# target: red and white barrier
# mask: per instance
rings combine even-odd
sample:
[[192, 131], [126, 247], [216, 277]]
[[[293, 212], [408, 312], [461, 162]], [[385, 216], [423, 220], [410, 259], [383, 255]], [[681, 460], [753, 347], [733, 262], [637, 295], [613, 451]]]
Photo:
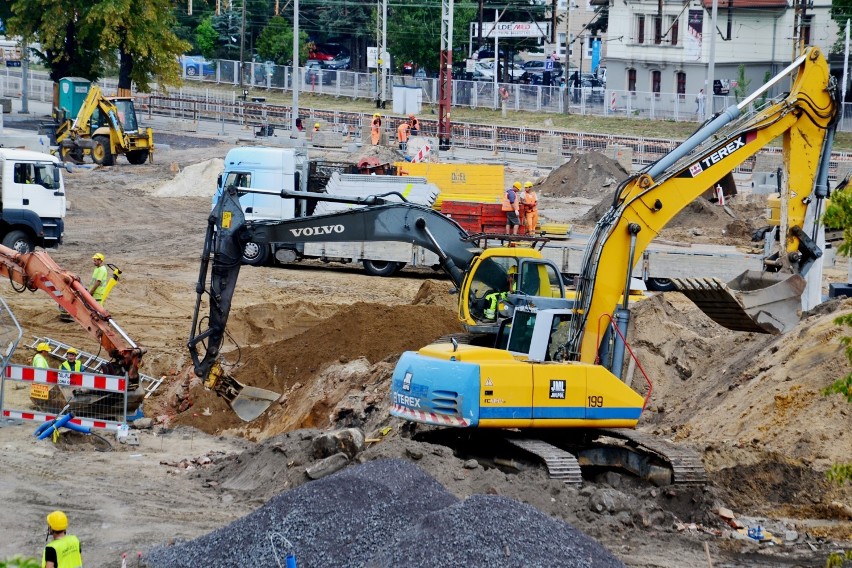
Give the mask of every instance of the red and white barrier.
[[426, 143], [417, 153], [412, 160], [412, 162], [421, 162], [427, 157], [431, 150], [431, 147]]
[[49, 369], [38, 369], [33, 367], [16, 365], [8, 365], [5, 370], [5, 378], [9, 379], [36, 383], [85, 388], [122, 393], [126, 392], [126, 381], [124, 377], [87, 373], [79, 373]]
[[408, 419], [423, 423], [441, 426], [468, 427], [470, 423], [463, 418], [437, 414], [415, 410], [395, 403], [391, 408], [390, 412], [394, 416]]
[[[39, 422], [46, 422], [55, 419], [57, 415], [36, 411], [27, 411], [8, 409], [2, 410], [2, 417], [10, 419], [16, 419]], [[119, 422], [104, 420], [99, 420], [75, 417], [68, 421], [81, 426], [87, 426], [95, 429], [116, 430], [120, 426]]]

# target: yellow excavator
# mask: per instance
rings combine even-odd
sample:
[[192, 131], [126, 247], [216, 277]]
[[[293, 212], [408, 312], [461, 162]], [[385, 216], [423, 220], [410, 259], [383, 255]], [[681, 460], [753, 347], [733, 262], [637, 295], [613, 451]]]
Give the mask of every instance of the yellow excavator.
[[[392, 415], [417, 423], [464, 428], [499, 429], [507, 441], [553, 465], [550, 475], [572, 481], [580, 480], [580, 466], [605, 467], [616, 464], [661, 483], [702, 483], [705, 477], [698, 456], [633, 430], [650, 398], [650, 383], [643, 396], [623, 380], [629, 308], [621, 298], [631, 271], [649, 243], [679, 211], [770, 142], [781, 136], [784, 155], [784, 176], [782, 186], [783, 220], [777, 249], [765, 259], [763, 271], [749, 271], [727, 284], [711, 278], [674, 281], [675, 285], [718, 323], [733, 330], [780, 333], [790, 330], [800, 318], [801, 298], [810, 271], [823, 252], [816, 246], [820, 205], [827, 196], [829, 159], [838, 110], [836, 86], [822, 52], [810, 47], [787, 68], [752, 95], [712, 117], [670, 154], [619, 184], [611, 207], [599, 220], [587, 246], [574, 305], [568, 310], [521, 307], [506, 321], [495, 347], [438, 343], [402, 355], [392, 376]], [[788, 88], [789, 92], [758, 107], [756, 101], [773, 87]]]
[[134, 102], [131, 97], [105, 97], [99, 87], [92, 85], [74, 120], [67, 119], [63, 110], [57, 109], [55, 115], [57, 119], [55, 137], [62, 160], [82, 164], [86, 155], [90, 156], [93, 162], [100, 165], [109, 166], [114, 165], [116, 156], [125, 155], [129, 163], [137, 165], [153, 160], [154, 146], [153, 131], [150, 127], [139, 129]]
[[[766, 145], [781, 136], [784, 153], [784, 223], [777, 249], [764, 260], [764, 271], [749, 271], [727, 284], [711, 278], [672, 281], [716, 322], [731, 329], [767, 333], [785, 333], [798, 321], [806, 277], [822, 253], [815, 243], [819, 208], [828, 191], [828, 163], [838, 109], [836, 86], [821, 51], [811, 47], [781, 73], [749, 97], [711, 118], [670, 154], [619, 184], [611, 207], [598, 222], [587, 246], [576, 292], [566, 292], [558, 269], [533, 248], [518, 246], [479, 247], [484, 235], [469, 235], [452, 220], [428, 208], [379, 196], [359, 200], [312, 193], [310, 197], [365, 206], [340, 213], [286, 220], [247, 221], [238, 197], [245, 192], [266, 193], [289, 199], [305, 199], [306, 193], [227, 187], [209, 218], [199, 277], [189, 348], [196, 372], [246, 421], [259, 416], [279, 395], [238, 382], [225, 371], [220, 361], [220, 350], [246, 242], [269, 243], [404, 241], [433, 250], [458, 290], [458, 315], [468, 333], [402, 355], [393, 374], [391, 414], [412, 422], [448, 427], [457, 432], [496, 431], [516, 446], [540, 456], [568, 481], [580, 480], [580, 462], [605, 467], [619, 463], [658, 483], [703, 483], [704, 471], [698, 455], [634, 431], [650, 396], [650, 387], [643, 396], [623, 380], [629, 312], [631, 274], [643, 251], [676, 214]], [[762, 94], [792, 78], [790, 92], [757, 107]], [[602, 438], [622, 441], [619, 450], [592, 442]], [[209, 317], [200, 319], [201, 301], [208, 295]], [[484, 301], [498, 296], [496, 307]]]

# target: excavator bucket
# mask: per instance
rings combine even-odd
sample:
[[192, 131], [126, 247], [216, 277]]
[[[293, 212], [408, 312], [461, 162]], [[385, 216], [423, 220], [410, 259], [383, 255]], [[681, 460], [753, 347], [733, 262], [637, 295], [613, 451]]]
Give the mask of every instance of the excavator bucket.
[[238, 395], [233, 399], [229, 401], [229, 405], [239, 418], [246, 422], [250, 422], [258, 417], [276, 400], [281, 396], [278, 393], [260, 388], [241, 385], [241, 389]]
[[775, 334], [787, 333], [799, 322], [801, 310], [801, 297], [805, 289], [805, 280], [801, 275], [785, 273], [771, 273], [749, 270], [727, 283], [714, 278], [671, 279], [677, 289], [695, 303], [699, 308], [718, 324], [731, 330]]
[[204, 386], [212, 389], [225, 400], [238, 417], [244, 421], [249, 422], [255, 419], [265, 412], [272, 403], [281, 396], [277, 393], [264, 389], [244, 385], [226, 373], [218, 363], [212, 367]]

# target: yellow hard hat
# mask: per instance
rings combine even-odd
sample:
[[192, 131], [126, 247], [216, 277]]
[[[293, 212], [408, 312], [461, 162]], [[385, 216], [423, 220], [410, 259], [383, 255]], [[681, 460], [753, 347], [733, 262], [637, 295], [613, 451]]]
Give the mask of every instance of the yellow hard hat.
[[77, 355], [78, 353], [78, 352], [74, 347], [67, 349], [66, 354], [68, 355], [72, 354]]
[[319, 128], [320, 127], [320, 123], [315, 123], [314, 126], [315, 128]]
[[56, 510], [47, 515], [47, 523], [50, 529], [55, 532], [65, 531], [68, 526], [68, 520], [66, 515], [62, 511]]
[[522, 189], [522, 187], [521, 182], [517, 181], [513, 183], [513, 188], [518, 189]]
[[524, 188], [529, 188], [533, 187], [533, 183], [529, 181], [528, 181], [524, 183]]
[[47, 342], [40, 342], [37, 346], [36, 348], [37, 352], [48, 351], [50, 351], [50, 348]]
[[105, 256], [101, 253], [97, 253], [93, 255], [92, 259], [95, 260], [105, 261]]
[[376, 117], [380, 117], [380, 113], [374, 113], [373, 117], [375, 118]]
[[513, 265], [509, 267], [508, 272], [509, 275], [515, 275], [518, 273], [518, 269], [517, 266]]

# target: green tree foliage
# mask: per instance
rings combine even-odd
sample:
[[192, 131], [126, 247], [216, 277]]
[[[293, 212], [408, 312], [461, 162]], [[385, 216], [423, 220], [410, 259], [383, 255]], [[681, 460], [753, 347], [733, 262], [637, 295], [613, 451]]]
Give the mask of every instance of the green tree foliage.
[[[388, 51], [394, 56], [397, 66], [409, 60], [433, 72], [438, 70], [440, 54], [441, 8], [439, 3], [429, 7], [416, 0], [404, 0], [401, 4], [395, 5], [388, 17]], [[454, 43], [466, 42], [470, 22], [477, 18], [477, 10], [470, 5], [456, 4], [453, 13], [454, 27], [453, 31]]]
[[745, 65], [741, 63], [738, 67], [738, 72], [737, 85], [734, 90], [734, 94], [737, 101], [738, 102], [743, 99], [748, 95], [748, 90], [751, 80], [746, 78], [745, 69]]
[[196, 28], [194, 33], [195, 45], [200, 54], [206, 58], [214, 58], [216, 52], [218, 35], [212, 24], [212, 16], [206, 16]]
[[[280, 65], [288, 65], [292, 64], [293, 44], [293, 28], [291, 23], [281, 16], [272, 18], [257, 39], [257, 53], [262, 60], [275, 62]], [[300, 40], [299, 59], [302, 64], [308, 59], [308, 37], [306, 32], [300, 31]]]
[[177, 38], [172, 29], [176, 22], [171, 7], [171, 0], [101, 0], [92, 4], [87, 20], [89, 26], [100, 30], [101, 59], [107, 59], [110, 53], [119, 52], [119, 69], [118, 88], [129, 90], [134, 82], [140, 91], [149, 92], [152, 77], [162, 86], [180, 85], [181, 73], [176, 57], [192, 48], [189, 43]]
[[0, 568], [38, 568], [42, 565], [40, 562], [33, 558], [24, 557], [20, 555], [15, 556], [4, 560], [0, 560]]
[[[826, 210], [823, 220], [824, 226], [835, 227], [842, 227], [844, 239], [838, 250], [839, 254], [852, 258], [852, 188], [845, 187], [848, 180], [844, 181], [831, 195], [831, 203]], [[821, 391], [823, 395], [840, 394], [846, 398], [848, 402], [852, 403], [852, 372], [844, 377], [838, 379]], [[831, 480], [842, 483], [852, 480], [852, 463], [848, 464], [837, 464], [830, 469], [828, 475]], [[848, 360], [852, 363], [852, 337], [844, 336], [839, 339], [845, 347], [845, 354]], [[846, 314], [838, 317], [834, 320], [837, 325], [852, 327], [852, 314]]]
[[188, 43], [179, 40], [172, 30], [175, 21], [170, 0], [13, 0], [12, 5], [13, 16], [9, 22], [10, 33], [22, 36], [29, 41], [37, 41], [43, 46], [40, 55], [50, 70], [51, 79], [55, 81], [67, 76], [78, 76], [95, 81], [103, 75], [104, 69], [114, 61], [115, 53], [119, 54], [119, 89], [129, 89], [133, 81], [142, 92], [149, 90], [152, 78], [162, 85], [177, 85], [180, 81], [180, 70], [175, 58], [191, 47]]

